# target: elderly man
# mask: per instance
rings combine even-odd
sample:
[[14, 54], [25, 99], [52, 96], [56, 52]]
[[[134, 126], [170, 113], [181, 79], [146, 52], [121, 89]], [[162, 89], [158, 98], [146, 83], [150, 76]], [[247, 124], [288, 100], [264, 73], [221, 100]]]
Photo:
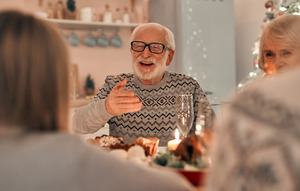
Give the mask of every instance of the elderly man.
[[[166, 71], [166, 67], [170, 65], [174, 55], [175, 45], [174, 35], [170, 30], [160, 24], [152, 23], [147, 23], [136, 27], [131, 36], [131, 48], [133, 73], [107, 77], [104, 84], [100, 89], [93, 102], [86, 106], [80, 108], [75, 111], [73, 126], [74, 131], [80, 133], [94, 133], [107, 123], [109, 124], [110, 135], [123, 137], [126, 142], [131, 142], [140, 137], [156, 137], [160, 139], [160, 145], [166, 145], [167, 141], [174, 138], [174, 130], [176, 129], [175, 112], [174, 104], [176, 94], [192, 94], [194, 99], [195, 116], [194, 123], [195, 123], [199, 107], [206, 117], [206, 125], [210, 127], [215, 115], [204, 93], [197, 82], [192, 78], [186, 75], [173, 73]], [[191, 133], [195, 130], [193, 125]]]

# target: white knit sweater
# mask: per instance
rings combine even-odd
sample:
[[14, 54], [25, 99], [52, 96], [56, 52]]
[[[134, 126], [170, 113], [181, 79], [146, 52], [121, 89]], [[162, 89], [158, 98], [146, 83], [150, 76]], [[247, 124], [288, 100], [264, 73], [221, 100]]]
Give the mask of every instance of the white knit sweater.
[[22, 134], [5, 136], [0, 135], [0, 191], [91, 191], [95, 190], [108, 191], [146, 191], [159, 190], [163, 191], [170, 190], [174, 191], [189, 190], [194, 189], [187, 181], [177, 174], [171, 172], [159, 170], [151, 167], [115, 158], [106, 151], [100, 149], [86, 144], [79, 136], [62, 133], [54, 134], [35, 134], [26, 135]]

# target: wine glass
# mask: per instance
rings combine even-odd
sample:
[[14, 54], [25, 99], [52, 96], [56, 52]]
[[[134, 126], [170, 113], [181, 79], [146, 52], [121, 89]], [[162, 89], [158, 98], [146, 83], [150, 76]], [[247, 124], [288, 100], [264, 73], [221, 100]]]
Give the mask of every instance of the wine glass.
[[175, 112], [176, 122], [178, 127], [180, 131], [183, 136], [183, 138], [186, 137], [190, 130], [192, 126], [194, 119], [193, 100], [193, 98], [191, 94], [185, 94], [181, 95], [177, 95], [176, 97]]

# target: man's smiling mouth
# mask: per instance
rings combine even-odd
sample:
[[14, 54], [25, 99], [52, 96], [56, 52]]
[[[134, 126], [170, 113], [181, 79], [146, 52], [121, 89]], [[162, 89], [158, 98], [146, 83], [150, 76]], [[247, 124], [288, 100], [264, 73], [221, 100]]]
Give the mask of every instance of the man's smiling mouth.
[[154, 64], [152, 63], [146, 63], [140, 62], [140, 64], [146, 66], [150, 66]]

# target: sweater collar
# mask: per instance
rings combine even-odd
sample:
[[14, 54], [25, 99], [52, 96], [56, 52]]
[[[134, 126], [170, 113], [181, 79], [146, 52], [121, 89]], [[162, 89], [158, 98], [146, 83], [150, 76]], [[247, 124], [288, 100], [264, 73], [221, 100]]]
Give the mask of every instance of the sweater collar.
[[163, 77], [160, 82], [159, 82], [155, 84], [148, 85], [144, 84], [138, 79], [136, 75], [132, 75], [134, 76], [134, 82], [139, 86], [144, 89], [156, 89], [160, 87], [164, 86], [165, 82], [166, 84], [167, 79], [169, 79], [169, 73], [170, 72], [166, 71], [163, 76]]

